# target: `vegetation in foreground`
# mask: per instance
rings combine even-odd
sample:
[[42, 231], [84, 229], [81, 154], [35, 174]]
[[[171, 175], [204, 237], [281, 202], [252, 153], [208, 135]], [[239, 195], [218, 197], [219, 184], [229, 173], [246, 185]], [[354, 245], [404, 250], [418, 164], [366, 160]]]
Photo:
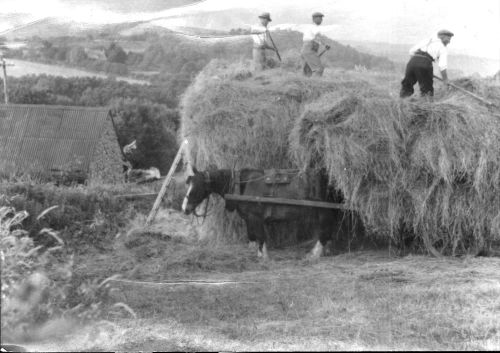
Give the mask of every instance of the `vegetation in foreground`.
[[[132, 281], [162, 283], [166, 284], [120, 283], [115, 299], [126, 302], [138, 316], [137, 320], [115, 320], [112, 325], [101, 326], [94, 340], [88, 340], [89, 327], [60, 340], [40, 342], [31, 347], [42, 350], [63, 349], [88, 350], [274, 350], [431, 349], [500, 349], [500, 282], [498, 278], [499, 258], [456, 258], [438, 259], [421, 256], [393, 257], [387, 251], [359, 252], [323, 258], [317, 263], [303, 262], [304, 248], [271, 251], [272, 260], [267, 263], [259, 262], [254, 251], [241, 244], [199, 243], [189, 220], [176, 213], [164, 213], [161, 217], [162, 223], [143, 232], [121, 237], [116, 241], [113, 252], [106, 254], [81, 254], [76, 271], [87, 276], [103, 277], [112, 272], [119, 272]], [[187, 279], [218, 282], [236, 281], [241, 283], [211, 285], [167, 284]]]
[[[73, 256], [65, 252], [65, 243], [53, 229], [45, 228], [40, 231], [39, 235], [51, 238], [57, 242], [55, 246], [38, 245], [42, 242], [35, 242], [28, 232], [22, 229], [22, 223], [29, 216], [26, 211], [18, 212], [12, 207], [0, 207], [0, 235], [2, 271], [1, 276], [2, 319], [1, 324], [3, 342], [30, 341], [70, 332], [77, 327], [102, 318], [104, 313], [112, 317], [117, 317], [121, 312], [112, 309], [124, 309], [135, 316], [132, 310], [124, 303], [114, 303], [109, 297], [113, 289], [108, 279], [99, 280], [73, 277]], [[42, 219], [54, 208], [43, 211], [36, 219]]]

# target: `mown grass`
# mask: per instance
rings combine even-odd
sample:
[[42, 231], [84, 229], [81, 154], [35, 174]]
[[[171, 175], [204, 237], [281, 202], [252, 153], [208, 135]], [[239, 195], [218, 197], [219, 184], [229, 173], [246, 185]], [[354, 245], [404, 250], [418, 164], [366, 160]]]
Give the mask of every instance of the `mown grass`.
[[[500, 349], [500, 258], [450, 258], [438, 259], [422, 256], [392, 257], [385, 251], [359, 252], [324, 258], [312, 264], [303, 260], [304, 248], [271, 251], [272, 261], [265, 263], [259, 262], [254, 251], [243, 245], [216, 245], [197, 241], [194, 236], [143, 233], [143, 244], [125, 246], [133, 238], [118, 238], [113, 252], [106, 259], [102, 253], [98, 259], [82, 259], [78, 272], [102, 276], [120, 269], [126, 278], [158, 282], [186, 278], [219, 281], [254, 282], [222, 285], [153, 285], [116, 283], [119, 289], [116, 299], [127, 303], [138, 315], [138, 321], [123, 320], [115, 321], [113, 330], [103, 329], [105, 339], [91, 342], [81, 338], [78, 349], [110, 349], [145, 350], [162, 347], [177, 350], [261, 350], [430, 349]], [[163, 218], [165, 223], [169, 218], [180, 227], [182, 216], [173, 214]], [[157, 249], [153, 256], [144, 256], [147, 247]], [[193, 227], [187, 219], [183, 227]], [[45, 343], [41, 348], [50, 348], [52, 343]]]

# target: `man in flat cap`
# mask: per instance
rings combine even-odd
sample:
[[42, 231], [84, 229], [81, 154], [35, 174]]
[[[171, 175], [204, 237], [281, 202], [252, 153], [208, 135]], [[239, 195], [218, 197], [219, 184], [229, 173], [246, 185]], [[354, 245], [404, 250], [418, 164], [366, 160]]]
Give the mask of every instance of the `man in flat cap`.
[[266, 50], [271, 50], [276, 51], [275, 47], [272, 44], [269, 32], [268, 25], [271, 21], [270, 13], [266, 12], [259, 15], [260, 24], [251, 27], [251, 30], [253, 42], [253, 53], [254, 69], [257, 71], [261, 71], [267, 69], [267, 63]]
[[413, 86], [418, 82], [422, 96], [428, 96], [432, 97], [434, 93], [433, 82], [433, 62], [437, 61], [444, 83], [448, 85], [447, 66], [447, 46], [450, 42], [454, 34], [447, 30], [441, 30], [434, 36], [426, 40], [419, 43], [410, 49], [411, 58], [408, 63], [406, 69], [405, 76], [401, 83], [402, 85], [400, 93], [400, 97], [404, 98], [412, 95], [415, 92]]
[[322, 76], [324, 69], [324, 67], [318, 54], [319, 48], [320, 46], [324, 46], [326, 50], [330, 50], [330, 46], [324, 44], [320, 39], [321, 31], [320, 26], [323, 20], [324, 15], [319, 12], [315, 12], [312, 16], [313, 24], [304, 27], [303, 34], [303, 46], [301, 51], [301, 55], [303, 62], [303, 73], [307, 76]]

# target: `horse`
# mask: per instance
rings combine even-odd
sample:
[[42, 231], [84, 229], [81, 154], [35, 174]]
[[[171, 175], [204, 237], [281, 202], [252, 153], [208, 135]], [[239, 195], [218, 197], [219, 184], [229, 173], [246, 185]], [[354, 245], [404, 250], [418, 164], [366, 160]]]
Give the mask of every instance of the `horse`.
[[[317, 259], [322, 255], [327, 242], [331, 239], [334, 230], [339, 230], [345, 213], [341, 210], [298, 206], [261, 204], [243, 202], [226, 201], [226, 209], [230, 211], [237, 211], [246, 224], [248, 237], [250, 242], [258, 242], [257, 254], [259, 258], [268, 259], [268, 255], [266, 243], [270, 235], [270, 227], [272, 223], [299, 221], [297, 222], [311, 221], [313, 234], [317, 240], [315, 245], [308, 255], [308, 259]], [[208, 171], [199, 171], [192, 167], [186, 179], [187, 191], [182, 206], [183, 212], [188, 215], [196, 212], [196, 208], [213, 193], [222, 196], [233, 193], [250, 196], [269, 196], [269, 186], [264, 179], [269, 177], [265, 170], [255, 169], [243, 169], [238, 172], [227, 169]], [[273, 196], [294, 199], [300, 199], [307, 198], [307, 194], [319, 196], [322, 201], [335, 201], [334, 197], [339, 197], [328, 185], [328, 181], [325, 176], [316, 174], [312, 177], [301, 177], [299, 173], [291, 173], [289, 187], [273, 187]]]

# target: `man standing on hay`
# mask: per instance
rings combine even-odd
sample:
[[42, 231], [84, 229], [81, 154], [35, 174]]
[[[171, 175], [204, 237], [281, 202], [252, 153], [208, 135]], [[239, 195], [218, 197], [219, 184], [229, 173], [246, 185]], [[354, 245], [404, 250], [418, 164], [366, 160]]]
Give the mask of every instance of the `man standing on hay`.
[[404, 79], [402, 81], [402, 87], [399, 96], [403, 98], [411, 96], [414, 92], [413, 86], [418, 82], [422, 96], [427, 96], [432, 97], [434, 93], [433, 82], [433, 62], [437, 61], [444, 82], [446, 86], [448, 85], [447, 66], [447, 46], [450, 42], [451, 38], [454, 34], [447, 30], [440, 30], [436, 36], [419, 43], [410, 49], [411, 58], [407, 65]]
[[319, 37], [321, 33], [320, 26], [323, 20], [324, 15], [319, 12], [315, 12], [312, 16], [313, 24], [307, 26], [303, 32], [303, 45], [301, 55], [303, 62], [303, 72], [306, 77], [314, 76], [321, 77], [324, 71], [324, 67], [321, 62], [320, 53], [318, 56], [319, 45], [324, 46], [326, 50], [330, 50], [330, 46], [324, 44]]
[[272, 21], [269, 13], [265, 12], [259, 16], [261, 24], [251, 27], [251, 31], [253, 42], [253, 55], [254, 67], [255, 71], [260, 71], [264, 70], [268, 67], [267, 63], [266, 50], [271, 50], [276, 51], [276, 49], [272, 43], [268, 27], [267, 29], [268, 24]]

